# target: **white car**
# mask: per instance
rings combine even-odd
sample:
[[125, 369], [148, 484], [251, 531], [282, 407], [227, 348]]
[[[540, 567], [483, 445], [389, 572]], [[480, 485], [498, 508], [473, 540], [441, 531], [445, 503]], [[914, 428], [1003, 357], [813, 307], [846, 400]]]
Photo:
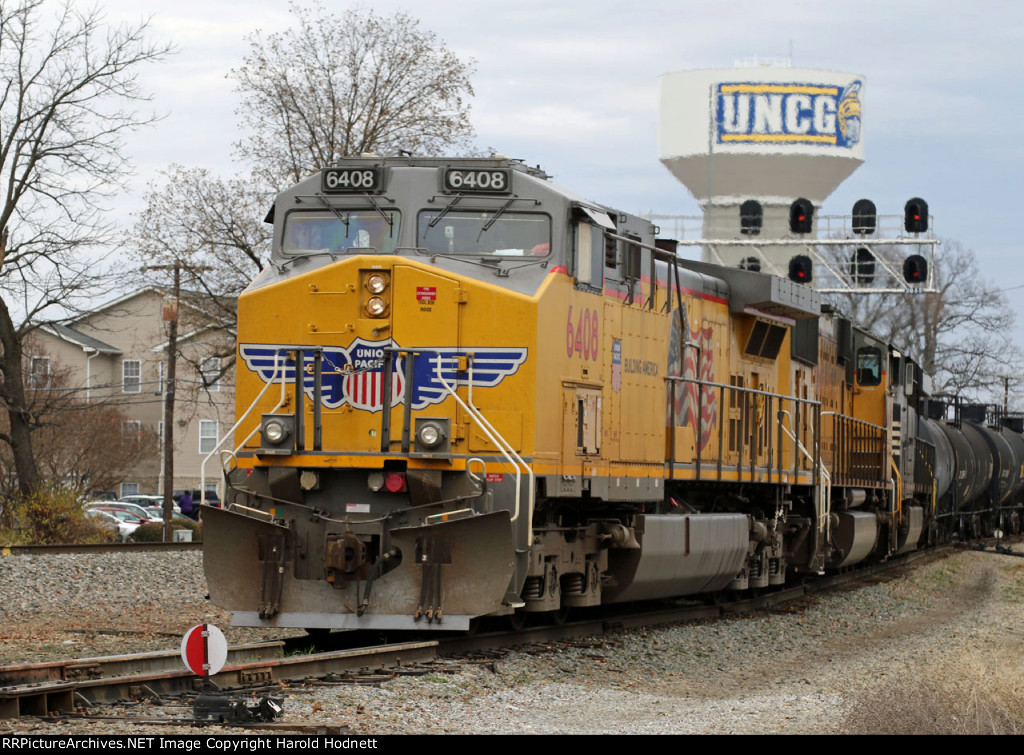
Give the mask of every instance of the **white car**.
[[151, 513], [138, 504], [117, 501], [115, 502], [90, 502], [85, 504], [86, 508], [92, 509], [99, 508], [110, 510], [118, 509], [133, 514], [137, 517], [146, 520], [152, 520]]
[[126, 542], [131, 540], [133, 534], [140, 524], [139, 522], [122, 520], [111, 512], [95, 508], [88, 508], [85, 513], [86, 518], [91, 520], [101, 527], [116, 533], [116, 538], [117, 542]]

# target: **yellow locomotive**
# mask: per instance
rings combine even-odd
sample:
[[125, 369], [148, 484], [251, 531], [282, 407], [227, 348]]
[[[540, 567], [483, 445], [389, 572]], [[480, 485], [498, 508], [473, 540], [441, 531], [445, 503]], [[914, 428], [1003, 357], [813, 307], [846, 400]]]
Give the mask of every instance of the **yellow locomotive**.
[[510, 159], [361, 158], [344, 160], [278, 195], [275, 205], [272, 263], [238, 300], [237, 449], [227, 456], [225, 509], [204, 509], [205, 565], [211, 597], [242, 625], [319, 628], [464, 629], [479, 615], [549, 613], [560, 619], [568, 608], [780, 585], [791, 575], [842, 567], [915, 547], [938, 522], [933, 444], [917, 442], [917, 411], [924, 386], [911, 361], [822, 307], [815, 291], [785, 279], [683, 260], [648, 221], [578, 197], [551, 182], [544, 172]]

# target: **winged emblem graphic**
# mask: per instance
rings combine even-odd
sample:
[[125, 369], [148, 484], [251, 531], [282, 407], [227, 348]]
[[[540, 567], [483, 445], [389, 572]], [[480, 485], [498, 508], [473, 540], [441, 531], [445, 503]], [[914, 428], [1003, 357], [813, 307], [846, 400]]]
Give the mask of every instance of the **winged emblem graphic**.
[[[391, 341], [369, 341], [357, 337], [348, 348], [319, 347], [310, 345], [244, 343], [239, 345], [239, 354], [246, 367], [266, 383], [292, 385], [296, 379], [296, 352], [303, 351], [303, 384], [307, 397], [313, 398], [315, 353], [319, 348], [323, 353], [321, 369], [321, 402], [325, 408], [335, 409], [345, 405], [372, 412], [381, 411], [384, 405], [384, 348], [400, 348]], [[412, 357], [412, 407], [417, 410], [442, 402], [448, 395], [442, 380], [453, 388], [460, 386], [493, 387], [517, 371], [527, 358], [527, 348], [479, 347], [441, 347], [417, 349], [415, 355], [403, 354], [393, 361], [391, 388], [391, 406], [402, 404], [405, 399], [405, 362]], [[471, 369], [459, 370], [460, 356]]]

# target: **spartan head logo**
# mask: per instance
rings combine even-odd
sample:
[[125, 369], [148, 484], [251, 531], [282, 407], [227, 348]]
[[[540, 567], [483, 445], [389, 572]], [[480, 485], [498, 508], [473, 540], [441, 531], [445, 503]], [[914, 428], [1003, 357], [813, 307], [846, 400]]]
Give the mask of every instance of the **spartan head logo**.
[[863, 83], [859, 80], [855, 80], [844, 91], [838, 106], [838, 123], [840, 132], [839, 139], [841, 146], [852, 147], [860, 141], [861, 131], [861, 103], [859, 96]]

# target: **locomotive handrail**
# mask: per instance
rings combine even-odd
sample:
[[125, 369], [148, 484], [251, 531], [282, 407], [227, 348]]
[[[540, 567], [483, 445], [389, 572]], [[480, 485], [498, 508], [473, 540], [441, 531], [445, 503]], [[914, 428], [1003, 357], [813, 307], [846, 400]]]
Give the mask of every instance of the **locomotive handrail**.
[[811, 461], [812, 465], [817, 465], [822, 482], [818, 486], [817, 506], [819, 518], [819, 530], [823, 531], [827, 543], [831, 538], [830, 514], [831, 504], [831, 477], [819, 452], [818, 460], [814, 459], [794, 433], [782, 420], [783, 415], [790, 416], [788, 410], [779, 409], [779, 424], [783, 431], [794, 441], [797, 448]]
[[[726, 390], [744, 397], [744, 402], [750, 397], [763, 397], [767, 399], [768, 413], [772, 414], [772, 408], [777, 400], [780, 407], [790, 402], [796, 405], [798, 416], [800, 406], [805, 405], [820, 418], [821, 402], [813, 399], [802, 398], [741, 386], [702, 380], [697, 377], [679, 375], [665, 377], [670, 405], [674, 394], [674, 384], [686, 383], [698, 386], [698, 423], [701, 428], [703, 424], [701, 407], [703, 393], [699, 390], [705, 387], [718, 389], [720, 402], [724, 407]], [[775, 469], [777, 474], [782, 474], [782, 422], [778, 438], [778, 454], [777, 467], [772, 463], [773, 452], [770, 433], [767, 440], [768, 465], [769, 477]], [[724, 436], [724, 421], [719, 421], [719, 433], [718, 470], [721, 475], [723, 455], [722, 441]], [[674, 478], [675, 454], [674, 432], [670, 436], [670, 479]], [[751, 447], [750, 469], [752, 476], [756, 468], [757, 448]], [[697, 479], [700, 479], [700, 445], [698, 441], [695, 445], [697, 464]], [[816, 460], [802, 447], [811, 464], [811, 470], [816, 470]], [[820, 437], [820, 426], [813, 430], [815, 438]], [[799, 470], [794, 468], [794, 475], [799, 474]], [[742, 466], [742, 461], [738, 461], [738, 468]], [[821, 456], [819, 447], [818, 460]], [[816, 447], [821, 445], [816, 441]]]
[[[203, 458], [200, 471], [201, 495], [201, 503], [205, 503], [205, 470], [208, 460], [217, 453], [224, 443], [246, 419], [271, 386], [279, 379], [277, 374], [282, 373], [280, 381], [281, 389], [281, 396], [278, 402], [269, 413], [274, 414], [286, 401], [285, 390], [286, 382], [283, 378], [283, 365], [280, 360], [284, 348], [276, 350], [274, 357], [274, 371], [272, 375], [247, 409], [214, 447], [212, 451]], [[238, 451], [259, 431], [259, 425], [239, 443], [235, 449], [229, 452], [229, 460], [235, 460]], [[226, 463], [222, 456], [221, 461], [222, 469], [227, 472]]]
[[[833, 471], [841, 484], [866, 484], [867, 479], [882, 482], [885, 469], [885, 428], [881, 426], [835, 411], [826, 411], [821, 413], [822, 417], [833, 417], [837, 420], [832, 429], [832, 451], [829, 457]], [[878, 456], [875, 460], [871, 462], [871, 456]], [[868, 468], [868, 463], [875, 465]], [[868, 462], [863, 461], [866, 455]]]
[[[385, 401], [390, 405], [391, 385], [391, 357], [402, 352], [406, 354], [427, 353], [436, 354], [435, 375], [442, 386], [470, 416], [505, 458], [509, 468], [515, 470], [516, 479], [515, 486], [516, 503], [511, 522], [517, 521], [520, 513], [521, 491], [521, 468], [526, 470], [530, 484], [528, 513], [532, 523], [535, 499], [533, 470], [489, 422], [472, 402], [472, 359], [468, 359], [469, 385], [469, 405], [463, 400], [441, 374], [441, 353], [432, 349], [405, 349], [390, 347], [383, 349], [385, 356], [383, 382]], [[410, 441], [409, 435], [411, 422], [413, 379], [412, 359], [407, 359], [406, 364], [402, 448], [403, 452], [408, 452]], [[382, 451], [390, 444], [390, 412], [385, 410], [382, 414], [381, 437]]]
[[528, 506], [528, 522], [532, 524], [535, 499], [534, 494], [534, 473], [532, 469], [519, 455], [514, 449], [490, 424], [483, 416], [479, 409], [466, 403], [457, 393], [455, 389], [444, 379], [441, 373], [441, 361], [439, 357], [435, 366], [435, 376], [445, 389], [468, 414], [476, 421], [490, 441], [496, 445], [511, 467], [515, 469], [516, 478], [515, 487], [515, 495], [516, 501], [514, 513], [509, 521], [516, 522], [520, 513], [521, 491], [521, 476], [520, 465], [525, 469], [529, 477]]

